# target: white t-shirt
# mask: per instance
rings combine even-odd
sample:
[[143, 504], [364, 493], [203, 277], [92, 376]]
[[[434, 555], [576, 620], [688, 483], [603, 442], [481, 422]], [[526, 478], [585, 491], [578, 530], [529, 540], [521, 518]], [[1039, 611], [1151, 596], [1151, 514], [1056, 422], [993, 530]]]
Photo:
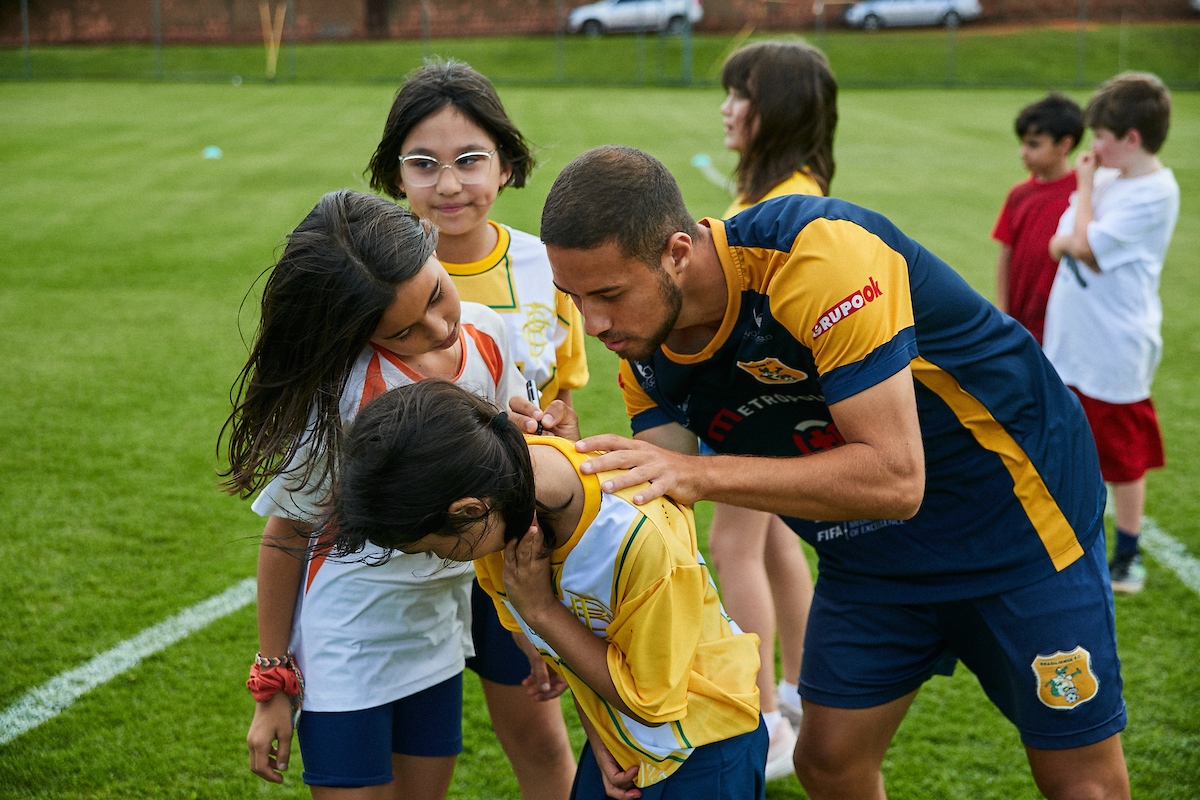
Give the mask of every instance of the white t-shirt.
[[[1098, 169], [1093, 192], [1094, 219], [1087, 228], [1087, 238], [1100, 269], [1098, 273], [1065, 257], [1061, 260], [1048, 300], [1043, 349], [1064, 382], [1091, 398], [1114, 404], [1136, 403], [1150, 397], [1150, 385], [1162, 353], [1161, 331], [1162, 311], [1158, 288], [1166, 251], [1178, 217], [1180, 192], [1171, 170], [1165, 168], [1137, 178], [1121, 178], [1115, 169]], [[1077, 203], [1077, 192], [1059, 223], [1058, 234], [1070, 233], [1074, 228]]]
[[[430, 554], [405, 554], [395, 551], [386, 565], [370, 566], [371, 559], [387, 552], [370, 544], [365, 551], [345, 559], [315, 558], [306, 564], [294, 614], [290, 646], [305, 677], [305, 709], [325, 712], [363, 710], [394, 701], [438, 684], [463, 670], [465, 658], [473, 654], [470, 620], [470, 598], [473, 573], [470, 564], [444, 562]], [[505, 325], [496, 313], [481, 305], [463, 302], [460, 331], [463, 359], [455, 383], [505, 408], [513, 395], [524, 396], [524, 383], [511, 362]], [[341, 399], [341, 418], [347, 426], [364, 403], [386, 390], [416, 382], [423, 378], [388, 351], [368, 346], [356, 360]], [[257, 514], [310, 522], [319, 514], [327, 487], [316, 485], [315, 478], [302, 487], [283, 474], [269, 483], [252, 504]], [[313, 453], [303, 444], [294, 462], [302, 465]]]

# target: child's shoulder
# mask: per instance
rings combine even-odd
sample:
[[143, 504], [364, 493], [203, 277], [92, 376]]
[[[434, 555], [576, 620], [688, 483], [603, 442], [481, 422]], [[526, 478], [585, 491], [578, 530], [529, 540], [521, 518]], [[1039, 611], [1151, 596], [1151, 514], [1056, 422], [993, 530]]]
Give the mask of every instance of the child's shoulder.
[[477, 327], [495, 325], [503, 327], [503, 320], [495, 310], [484, 304], [471, 301], [461, 301], [461, 317], [462, 321]]
[[545, 247], [538, 236], [501, 224], [498, 226], [508, 233], [509, 237], [508, 256], [513, 267], [518, 269], [541, 268], [549, 269], [549, 263]]

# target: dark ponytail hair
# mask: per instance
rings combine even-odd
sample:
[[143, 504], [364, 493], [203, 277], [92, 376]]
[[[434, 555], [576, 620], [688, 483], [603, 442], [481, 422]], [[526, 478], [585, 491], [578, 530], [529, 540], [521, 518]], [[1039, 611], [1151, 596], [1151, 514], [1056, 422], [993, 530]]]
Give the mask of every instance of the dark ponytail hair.
[[[334, 473], [342, 432], [339, 404], [351, 368], [395, 299], [398, 285], [417, 275], [433, 253], [437, 238], [434, 227], [387, 199], [349, 190], [341, 190], [324, 195], [288, 238], [283, 253], [267, 279], [262, 296], [260, 325], [250, 355], [230, 393], [234, 408], [221, 431], [218, 448], [225, 442], [229, 467], [222, 474], [226, 491], [246, 497], [285, 469], [304, 468], [296, 479], [308, 482], [319, 462], [322, 481]], [[306, 465], [289, 465], [306, 437], [315, 455]]]
[[760, 42], [740, 48], [725, 61], [722, 74], [722, 86], [727, 90], [749, 99], [748, 121], [758, 118], [758, 129], [741, 154], [735, 175], [738, 192], [745, 202], [756, 203], [773, 187], [803, 167], [807, 167], [825, 195], [829, 194], [834, 173], [833, 140], [837, 122], [837, 84], [827, 60], [821, 51], [804, 43]]
[[[487, 401], [445, 380], [429, 379], [385, 392], [366, 406], [356, 418], [347, 435], [332, 504], [332, 517], [326, 528], [332, 536], [331, 553], [338, 558], [361, 552], [368, 542], [390, 550], [403, 550], [431, 533], [459, 534], [478, 519], [450, 513], [450, 505], [461, 498], [479, 498], [504, 519], [506, 541], [522, 536], [533, 522], [535, 506], [533, 471], [527, 444], [516, 425]], [[542, 531], [550, 548], [549, 531]]]

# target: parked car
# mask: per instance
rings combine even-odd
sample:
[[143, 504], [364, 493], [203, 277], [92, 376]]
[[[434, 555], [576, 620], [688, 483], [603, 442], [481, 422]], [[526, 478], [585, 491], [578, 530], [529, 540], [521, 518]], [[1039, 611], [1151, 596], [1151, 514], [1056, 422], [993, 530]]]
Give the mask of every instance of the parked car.
[[843, 18], [847, 25], [875, 31], [883, 26], [943, 25], [954, 28], [962, 21], [977, 19], [983, 15], [980, 0], [863, 0], [852, 5], [844, 12]]
[[568, 16], [567, 28], [570, 33], [581, 32], [588, 35], [599, 35], [606, 32], [643, 30], [662, 31], [673, 34], [682, 32], [689, 22], [694, 25], [704, 16], [700, 0], [601, 0], [596, 2], [573, 9]]

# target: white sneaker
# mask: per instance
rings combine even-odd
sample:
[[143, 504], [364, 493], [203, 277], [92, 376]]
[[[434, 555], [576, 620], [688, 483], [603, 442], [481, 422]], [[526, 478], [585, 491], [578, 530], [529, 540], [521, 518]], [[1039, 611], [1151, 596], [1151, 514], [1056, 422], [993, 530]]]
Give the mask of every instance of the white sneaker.
[[796, 736], [787, 718], [780, 718], [774, 728], [768, 731], [769, 743], [765, 773], [765, 781], [771, 781], [794, 773], [793, 754], [796, 742]]
[[777, 708], [792, 725], [794, 731], [798, 731], [803, 712], [798, 693], [794, 689], [786, 691], [781, 680], [777, 688]]

